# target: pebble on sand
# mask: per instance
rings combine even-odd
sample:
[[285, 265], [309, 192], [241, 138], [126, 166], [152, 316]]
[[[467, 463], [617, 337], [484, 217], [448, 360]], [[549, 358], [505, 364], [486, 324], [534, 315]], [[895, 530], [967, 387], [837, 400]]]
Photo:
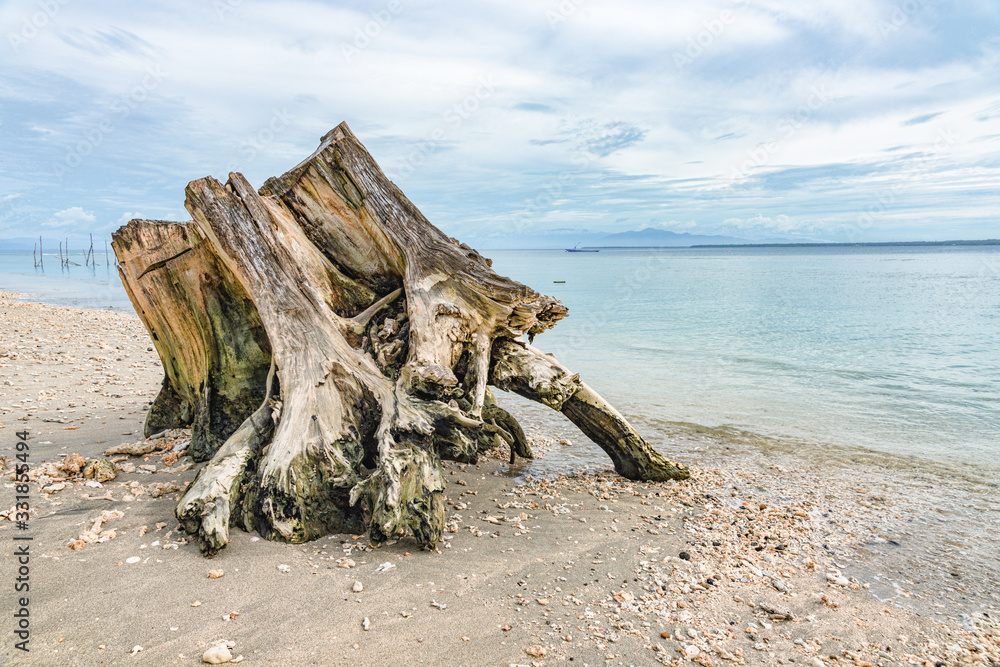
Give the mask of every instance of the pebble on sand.
[[202, 662], [210, 664], [221, 664], [226, 663], [232, 660], [232, 655], [229, 649], [224, 645], [216, 645], [206, 650], [202, 657]]
[[220, 578], [224, 576], [224, 571], [220, 569], [210, 570], [207, 576], [211, 579], [215, 579]]
[[355, 581], [352, 587], [353, 592], [358, 593], [363, 592], [364, 588], [363, 584], [359, 581]]

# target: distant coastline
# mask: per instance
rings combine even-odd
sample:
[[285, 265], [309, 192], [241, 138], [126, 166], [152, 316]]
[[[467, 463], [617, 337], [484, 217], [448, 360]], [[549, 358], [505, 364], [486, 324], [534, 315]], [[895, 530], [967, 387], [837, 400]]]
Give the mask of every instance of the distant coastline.
[[878, 247], [911, 246], [919, 247], [928, 246], [989, 246], [1000, 245], [1000, 239], [987, 239], [983, 240], [918, 241], [882, 242], [834, 243], [815, 242], [787, 243], [709, 244], [688, 246], [692, 248], [756, 248], [779, 247]]

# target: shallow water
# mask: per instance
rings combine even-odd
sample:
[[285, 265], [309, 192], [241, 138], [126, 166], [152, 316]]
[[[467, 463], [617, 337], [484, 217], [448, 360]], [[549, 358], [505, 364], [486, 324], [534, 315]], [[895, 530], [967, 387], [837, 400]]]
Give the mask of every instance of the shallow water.
[[95, 253], [96, 266], [85, 266], [83, 254], [75, 254], [70, 257], [72, 263], [69, 267], [61, 267], [58, 254], [44, 256], [44, 269], [35, 267], [32, 253], [0, 253], [0, 290], [28, 295], [34, 300], [61, 306], [94, 309], [107, 309], [133, 313], [133, 308], [121, 284], [113, 255], [109, 257], [110, 264], [102, 253]]
[[825, 449], [889, 454], [962, 469], [964, 474], [1000, 478], [1000, 248], [949, 247], [910, 249], [898, 248], [616, 249], [584, 254], [549, 251], [493, 251], [494, 269], [562, 300], [569, 308], [569, 317], [536, 339], [535, 345], [554, 355], [630, 416], [732, 429], [811, 445], [818, 455]]

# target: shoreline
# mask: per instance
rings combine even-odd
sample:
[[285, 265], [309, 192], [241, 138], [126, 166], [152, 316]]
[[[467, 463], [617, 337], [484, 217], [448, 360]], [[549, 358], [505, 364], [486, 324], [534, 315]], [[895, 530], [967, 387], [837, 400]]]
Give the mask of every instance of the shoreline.
[[[900, 472], [925, 473], [958, 483], [995, 488], [1000, 488], [996, 475], [1000, 474], [1000, 460], [984, 473], [978, 472], [979, 467], [911, 454], [904, 454], [878, 450], [861, 445], [850, 445], [754, 431], [751, 427], [730, 424], [708, 425], [699, 423], [633, 416], [633, 420], [647, 428], [672, 433], [680, 432], [695, 435], [708, 435], [755, 450], [781, 454], [795, 453], [807, 448], [812, 460], [833, 463], [847, 459], [854, 465], [871, 465]], [[0, 301], [11, 300], [52, 308], [109, 313], [130, 317], [141, 323], [130, 304], [128, 309], [115, 306], [95, 307], [68, 305], [55, 301], [45, 300], [34, 294], [10, 292], [0, 288]], [[538, 407], [511, 394], [514, 400], [531, 409]], [[543, 413], [550, 416], [549, 411], [542, 409]], [[597, 456], [603, 461], [604, 454]]]
[[[411, 664], [481, 664], [484, 642], [497, 652], [493, 664], [638, 664], [692, 662], [684, 651], [713, 664], [835, 664], [855, 655], [857, 664], [918, 664], [929, 656], [955, 664], [964, 655], [997, 656], [996, 604], [963, 587], [976, 573], [949, 569], [954, 600], [930, 571], [928, 581], [900, 585], [887, 570], [896, 529], [929, 511], [911, 497], [893, 497], [902, 487], [884, 470], [847, 463], [841, 471], [782, 452], [764, 452], [714, 433], [656, 433], [654, 440], [696, 471], [691, 483], [639, 484], [610, 473], [610, 462], [571, 475], [545, 474], [545, 462], [564, 459], [577, 464], [592, 462], [585, 439], [541, 410], [527, 412], [523, 421], [539, 457], [535, 464], [511, 466], [487, 457], [478, 466], [447, 463], [449, 517], [457, 530], [438, 553], [419, 553], [411, 538], [370, 551], [363, 540], [344, 534], [301, 545], [270, 543], [235, 529], [232, 544], [213, 560], [204, 559], [176, 528], [174, 492], [152, 499], [153, 484], [189, 483], [197, 470], [176, 471], [158, 454], [122, 460], [118, 477], [97, 490], [70, 476], [61, 490], [44, 494], [32, 484], [39, 595], [32, 648], [60, 664], [200, 664], [200, 655], [214, 640], [230, 639], [249, 664], [328, 664], [324, 660], [377, 664], [391, 660]], [[140, 441], [145, 405], [157, 392], [163, 372], [135, 315], [34, 304], [0, 292], [0, 373], [0, 454], [11, 457], [14, 430], [26, 427], [34, 433], [31, 467], [39, 469], [72, 453], [99, 458], [108, 446]], [[106, 511], [123, 513], [106, 523], [116, 536], [74, 551], [67, 546]], [[0, 520], [0, 537], [11, 536], [11, 522]], [[225, 577], [211, 581], [205, 573], [218, 567]], [[157, 471], [128, 470], [128, 465], [154, 465]], [[917, 546], [927, 535], [911, 531]], [[91, 499], [109, 491], [113, 500]], [[788, 610], [792, 620], [772, 618]], [[396, 567], [375, 571], [385, 561]]]

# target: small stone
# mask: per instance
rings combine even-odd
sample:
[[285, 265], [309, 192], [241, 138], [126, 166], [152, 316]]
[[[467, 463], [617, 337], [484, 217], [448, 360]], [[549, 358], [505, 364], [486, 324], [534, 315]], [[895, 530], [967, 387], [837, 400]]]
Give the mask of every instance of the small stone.
[[345, 558], [339, 562], [339, 567], [346, 568], [352, 568], [356, 566], [355, 561], [349, 558]]
[[686, 657], [690, 659], [694, 659], [700, 653], [700, 649], [696, 646], [692, 645], [689, 645], [684, 648], [684, 653]]
[[825, 663], [821, 659], [817, 657], [812, 657], [809, 663], [810, 667], [826, 667]]
[[833, 572], [826, 574], [827, 581], [836, 585], [843, 586], [849, 586], [851, 582], [847, 578], [840, 574]]
[[678, 557], [682, 560], [690, 561], [691, 557], [690, 553], [685, 551], [681, 551], [678, 555]]
[[537, 658], [541, 658], [546, 657], [547, 651], [544, 647], [536, 645], [532, 645], [525, 649], [526, 654]]
[[208, 573], [208, 578], [213, 579], [220, 578], [224, 576], [224, 571], [220, 569], [210, 570]]
[[80, 473], [81, 469], [87, 464], [86, 458], [78, 453], [70, 453], [72, 454], [67, 454], [64, 460], [59, 466], [60, 470], [68, 476], [74, 476]]
[[139, 645], [135, 645], [132, 650], [131, 653], [133, 656], [143, 651], [143, 647]]
[[199, 601], [195, 601], [189, 606], [193, 607], [197, 607], [201, 606], [202, 603]]
[[208, 649], [202, 656], [202, 662], [210, 664], [219, 664], [228, 663], [233, 657], [227, 646], [223, 645], [217, 645]]
[[366, 617], [365, 617], [362, 622], [362, 629], [365, 631], [369, 631], [371, 626], [370, 618]]
[[354, 593], [358, 593], [363, 592], [364, 588], [363, 584], [359, 581], [355, 581], [352, 587], [352, 589]]
[[290, 566], [286, 564], [279, 564], [277, 567], [278, 570], [283, 573], [287, 573], [290, 572]]
[[117, 476], [117, 471], [114, 465], [108, 459], [100, 458], [89, 462], [83, 470], [83, 474], [85, 478], [93, 479], [99, 482], [105, 482], [114, 480]]
[[125, 562], [128, 564], [132, 564], [140, 562], [141, 558], [136, 556], [131, 557], [127, 558]]
[[166, 483], [151, 483], [149, 486], [149, 493], [152, 498], [158, 498], [171, 493], [175, 493], [180, 491], [183, 489], [179, 485], [173, 482]]

